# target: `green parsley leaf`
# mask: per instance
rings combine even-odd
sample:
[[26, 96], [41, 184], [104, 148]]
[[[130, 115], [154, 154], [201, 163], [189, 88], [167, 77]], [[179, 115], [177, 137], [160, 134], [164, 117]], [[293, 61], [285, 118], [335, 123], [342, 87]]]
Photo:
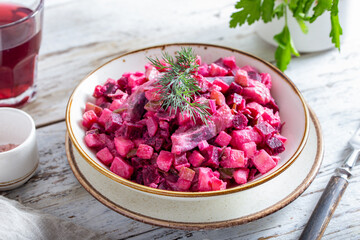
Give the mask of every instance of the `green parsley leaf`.
[[274, 36], [274, 40], [279, 44], [278, 48], [276, 50], [275, 55], [276, 63], [280, 70], [285, 71], [291, 59], [291, 55], [294, 54], [295, 56], [299, 56], [299, 54], [295, 48], [293, 42], [291, 38], [289, 29], [287, 25], [285, 25], [281, 33], [278, 34]]
[[342, 35], [342, 29], [339, 22], [338, 11], [338, 1], [340, 0], [333, 0], [333, 4], [331, 10], [331, 17], [330, 15], [331, 23], [331, 27], [330, 37], [332, 38], [332, 42], [336, 45], [334, 46], [340, 50], [340, 35]]
[[318, 2], [316, 6], [315, 6], [313, 10], [314, 10], [314, 14], [313, 15], [310, 19], [310, 23], [314, 22], [317, 18], [318, 17], [323, 14], [326, 10], [330, 11], [332, 7], [332, 0], [320, 0], [316, 1]]
[[303, 33], [307, 34], [308, 32], [308, 28], [304, 20], [302, 19], [304, 18], [298, 17], [296, 19], [298, 24], [299, 24], [300, 27]]
[[250, 25], [256, 21], [259, 20], [261, 12], [261, 0], [240, 0], [240, 1], [236, 3], [235, 7], [236, 9], [240, 9], [240, 11], [236, 12], [231, 15], [230, 26], [230, 28], [234, 28], [238, 25], [240, 26], [244, 24], [246, 22]]
[[307, 0], [304, 7], [304, 12], [307, 16], [315, 0]]
[[261, 6], [261, 12], [262, 18], [264, 22], [265, 23], [270, 22], [272, 20], [273, 16], [274, 7], [275, 3], [275, 0], [264, 0]]
[[284, 17], [284, 11], [285, 13], [286, 4], [284, 3], [282, 3], [278, 5], [277, 6], [274, 10], [273, 12], [274, 16], [276, 16], [279, 20], [283, 15]]

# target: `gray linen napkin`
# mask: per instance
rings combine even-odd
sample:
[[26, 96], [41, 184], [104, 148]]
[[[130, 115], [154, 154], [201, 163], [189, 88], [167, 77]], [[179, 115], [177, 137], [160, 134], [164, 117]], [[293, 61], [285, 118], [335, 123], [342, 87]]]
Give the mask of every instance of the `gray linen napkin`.
[[38, 211], [22, 205], [16, 201], [8, 199], [0, 195], [0, 239], [7, 239], [11, 240], [24, 239], [45, 240], [49, 239], [53, 240], [72, 239], [107, 239], [102, 235], [97, 234], [75, 224], [67, 221], [56, 218], [48, 214], [44, 214]]

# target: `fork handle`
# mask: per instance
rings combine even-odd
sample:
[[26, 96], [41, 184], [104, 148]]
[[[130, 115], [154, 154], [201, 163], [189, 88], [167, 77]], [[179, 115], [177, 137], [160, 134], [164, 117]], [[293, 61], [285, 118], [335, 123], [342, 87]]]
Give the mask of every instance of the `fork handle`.
[[332, 176], [325, 189], [314, 210], [310, 218], [299, 239], [302, 240], [308, 240], [321, 239], [330, 220], [340, 200], [348, 185], [348, 175], [344, 174], [337, 174]]

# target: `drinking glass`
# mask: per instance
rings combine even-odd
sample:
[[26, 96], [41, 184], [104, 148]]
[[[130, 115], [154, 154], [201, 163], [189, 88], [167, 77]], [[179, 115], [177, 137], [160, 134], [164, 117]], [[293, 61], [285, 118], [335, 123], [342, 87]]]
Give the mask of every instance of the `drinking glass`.
[[40, 47], [42, 31], [43, 11], [43, 0], [0, 0], [0, 107], [6, 106], [15, 107], [21, 106], [34, 99], [36, 92], [36, 83], [38, 55]]

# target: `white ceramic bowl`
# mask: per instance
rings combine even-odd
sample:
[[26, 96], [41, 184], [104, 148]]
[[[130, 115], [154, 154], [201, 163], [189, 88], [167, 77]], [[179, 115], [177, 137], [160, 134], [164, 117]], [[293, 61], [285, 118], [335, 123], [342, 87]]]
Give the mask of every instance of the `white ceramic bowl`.
[[[68, 133], [71, 140], [77, 150], [86, 162], [99, 172], [106, 176], [113, 181], [117, 183], [118, 188], [113, 191], [119, 191], [119, 195], [126, 188], [127, 195], [132, 192], [138, 195], [157, 197], [160, 199], [172, 201], [176, 200], [190, 202], [192, 201], [197, 202], [202, 198], [213, 199], [224, 196], [228, 197], [243, 190], [254, 187], [275, 177], [282, 172], [293, 163], [301, 152], [307, 140], [309, 128], [309, 115], [307, 107], [303, 98], [294, 84], [279, 70], [269, 63], [259, 58], [247, 53], [237, 50], [219, 46], [204, 44], [171, 44], [152, 47], [131, 52], [114, 59], [100, 67], [88, 75], [75, 89], [69, 100], [66, 112], [66, 121]], [[266, 72], [271, 74], [273, 82], [273, 86], [271, 92], [277, 103], [280, 109], [280, 115], [283, 122], [286, 122], [282, 130], [282, 134], [288, 139], [285, 146], [286, 150], [280, 154], [281, 159], [278, 165], [269, 172], [243, 185], [236, 187], [220, 191], [206, 192], [180, 192], [161, 190], [144, 186], [122, 178], [112, 172], [97, 159], [94, 152], [87, 147], [84, 141], [85, 131], [81, 124], [85, 105], [89, 101], [94, 101], [92, 94], [96, 85], [105, 83], [107, 78], [119, 79], [124, 72], [135, 71], [142, 71], [145, 65], [148, 61], [146, 57], [161, 57], [161, 51], [166, 51], [172, 54], [179, 50], [181, 46], [191, 46], [197, 54], [201, 56], [204, 62], [211, 63], [221, 57], [235, 55], [238, 66], [250, 65], [256, 68], [261, 72]]]
[[38, 151], [37, 147], [35, 125], [33, 119], [24, 111], [13, 108], [4, 108], [0, 108], [0, 145], [11, 144], [19, 145], [15, 148], [4, 152], [0, 152], [0, 191], [13, 189], [21, 185], [31, 178], [36, 171], [39, 163]]

